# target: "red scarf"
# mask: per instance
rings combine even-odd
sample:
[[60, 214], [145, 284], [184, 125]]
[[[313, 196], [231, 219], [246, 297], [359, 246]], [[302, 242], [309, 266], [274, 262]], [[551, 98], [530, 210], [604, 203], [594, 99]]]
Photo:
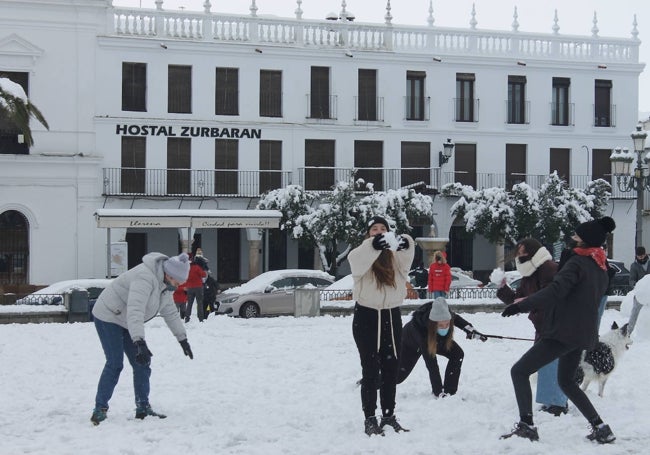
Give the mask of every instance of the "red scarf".
[[593, 247], [583, 248], [577, 247], [572, 250], [577, 254], [583, 256], [590, 256], [597, 264], [603, 270], [607, 271], [607, 259], [604, 250], [600, 247]]

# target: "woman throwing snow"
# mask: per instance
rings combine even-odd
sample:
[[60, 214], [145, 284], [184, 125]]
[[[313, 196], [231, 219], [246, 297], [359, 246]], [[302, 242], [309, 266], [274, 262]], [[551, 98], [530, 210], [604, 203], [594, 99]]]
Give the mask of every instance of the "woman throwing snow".
[[[419, 307], [413, 314], [412, 319], [403, 327], [401, 349], [399, 359], [399, 367], [397, 383], [402, 383], [410, 374], [421, 355], [428, 370], [433, 394], [439, 398], [456, 394], [464, 353], [462, 349], [454, 340], [454, 327], [458, 327], [466, 333], [468, 339], [479, 339], [486, 342], [486, 337], [474, 329], [470, 323], [458, 315], [450, 312], [446, 300], [442, 297], [438, 297], [432, 302], [428, 302]], [[443, 384], [435, 355], [440, 355], [448, 359]]]
[[[414, 256], [413, 239], [407, 235], [396, 236], [392, 233], [385, 218], [376, 216], [368, 221], [366, 238], [361, 245], [350, 252], [348, 257], [354, 282], [353, 297], [356, 301], [353, 320], [353, 336], [359, 352], [362, 370], [361, 389], [362, 408], [365, 416], [365, 433], [369, 436], [373, 434], [383, 435], [383, 427], [388, 424], [397, 432], [406, 430], [399, 425], [394, 414], [397, 375], [402, 325], [400, 307], [406, 295], [407, 289], [408, 272]], [[382, 414], [380, 424], [375, 416], [377, 396], [377, 389], [379, 389]]]

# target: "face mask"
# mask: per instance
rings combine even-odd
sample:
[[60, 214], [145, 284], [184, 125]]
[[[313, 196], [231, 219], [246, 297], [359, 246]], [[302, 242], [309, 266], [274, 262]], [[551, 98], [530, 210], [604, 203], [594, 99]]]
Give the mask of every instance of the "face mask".
[[438, 335], [443, 336], [443, 337], [447, 335], [449, 331], [449, 328], [444, 328], [446, 329], [440, 328], [438, 328], [437, 331]]
[[166, 286], [166, 290], [169, 291], [174, 291], [178, 288], [170, 283], [169, 283], [165, 278], [164, 283]]
[[521, 264], [522, 263], [529, 261], [531, 259], [530, 255], [522, 255], [517, 258]]

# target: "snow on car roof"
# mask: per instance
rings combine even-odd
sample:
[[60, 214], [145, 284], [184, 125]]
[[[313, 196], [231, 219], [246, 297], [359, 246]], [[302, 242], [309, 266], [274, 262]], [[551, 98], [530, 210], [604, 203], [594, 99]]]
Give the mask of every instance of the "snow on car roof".
[[270, 271], [263, 273], [241, 285], [225, 290], [224, 293], [235, 293], [239, 294], [262, 291], [271, 283], [286, 276], [304, 276], [317, 277], [333, 281], [334, 277], [325, 272], [319, 270], [297, 269], [284, 269], [282, 270]]
[[69, 280], [57, 282], [50, 285], [31, 294], [32, 295], [59, 294], [72, 289], [86, 289], [90, 287], [101, 287], [105, 288], [113, 279], [77, 279], [75, 280]]
[[352, 276], [353, 275], [349, 274], [340, 279], [331, 285], [325, 288], [325, 290], [352, 290], [354, 285], [354, 281]]

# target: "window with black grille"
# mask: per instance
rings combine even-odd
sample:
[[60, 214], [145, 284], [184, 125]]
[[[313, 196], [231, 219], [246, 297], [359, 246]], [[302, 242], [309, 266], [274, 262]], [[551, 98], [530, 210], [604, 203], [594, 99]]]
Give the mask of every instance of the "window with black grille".
[[282, 117], [282, 72], [278, 70], [260, 70], [259, 113], [260, 117]]
[[216, 70], [216, 78], [215, 111], [215, 115], [239, 115], [238, 92], [238, 68], [218, 68]]
[[[29, 154], [29, 148], [24, 141], [24, 137], [20, 137], [22, 133], [15, 122], [3, 116], [0, 116], [0, 154]], [[29, 96], [29, 73], [25, 72], [16, 72], [0, 71], [0, 78], [6, 78], [21, 86], [27, 96]]]
[[192, 113], [192, 67], [181, 65], [168, 65], [168, 113]]
[[259, 190], [260, 194], [270, 190], [282, 188], [282, 141], [266, 140], [260, 140], [259, 145], [259, 168], [260, 172], [259, 181]]
[[191, 139], [187, 138], [167, 138], [167, 195], [187, 195], [191, 194], [191, 177], [190, 173], [191, 163]]
[[215, 139], [215, 194], [225, 194], [230, 195], [238, 193], [238, 150], [239, 140], [235, 139]]
[[321, 140], [305, 139], [305, 172], [304, 185], [306, 190], [312, 190], [316, 191], [321, 190], [331, 190], [335, 183], [335, 140]]
[[121, 169], [120, 192], [124, 194], [145, 194], [146, 143], [146, 137], [138, 137], [122, 136], [121, 141]]
[[368, 191], [367, 184], [372, 184], [375, 191], [383, 191], [383, 175], [382, 171], [383, 165], [383, 141], [370, 141], [358, 140], [354, 142], [354, 166], [357, 170], [356, 179], [362, 179], [364, 183], [357, 186], [357, 190], [362, 191]]

